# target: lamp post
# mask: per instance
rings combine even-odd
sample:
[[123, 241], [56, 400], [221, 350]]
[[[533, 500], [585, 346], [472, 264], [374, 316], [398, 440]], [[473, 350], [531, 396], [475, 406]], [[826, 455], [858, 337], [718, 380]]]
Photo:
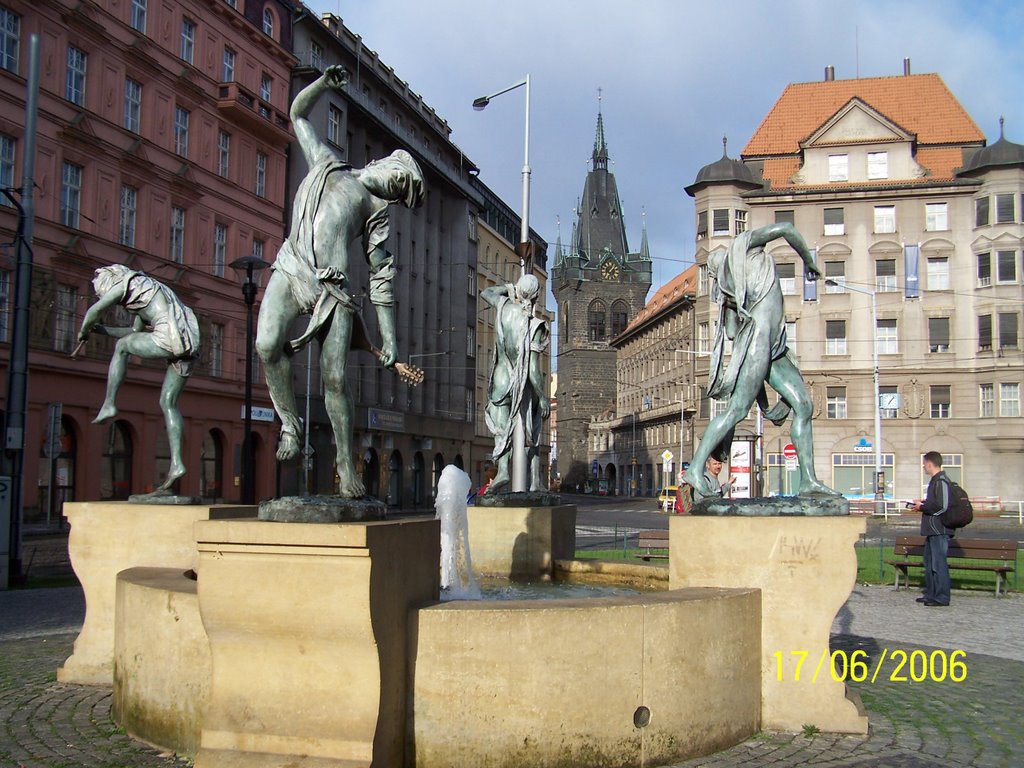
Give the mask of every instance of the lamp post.
[[[525, 87], [524, 163], [522, 170], [522, 203], [520, 244], [517, 249], [520, 257], [521, 277], [526, 274], [530, 240], [529, 235], [530, 178], [531, 172], [529, 161], [530, 115], [530, 77], [528, 73], [523, 79], [492, 94], [475, 99], [472, 104], [473, 108], [478, 111], [485, 109], [493, 98], [520, 87]], [[512, 466], [511, 489], [514, 493], [528, 490], [528, 473], [525, 431], [522, 418], [513, 413], [514, 427], [512, 449]]]
[[260, 258], [251, 255], [239, 258], [230, 263], [230, 267], [245, 275], [245, 280], [242, 285], [242, 292], [246, 307], [246, 345], [244, 407], [244, 436], [241, 461], [241, 482], [242, 504], [255, 504], [254, 477], [252, 462], [252, 395], [253, 373], [253, 307], [259, 287], [254, 279], [254, 272], [264, 269], [270, 265]]
[[874, 513], [884, 515], [885, 511], [884, 492], [884, 475], [882, 467], [881, 447], [880, 375], [877, 326], [877, 308], [876, 291], [855, 287], [844, 282], [840, 283], [834, 280], [828, 279], [824, 282], [828, 285], [841, 288], [870, 296], [871, 304], [873, 343], [874, 425], [875, 459], [874, 494]]

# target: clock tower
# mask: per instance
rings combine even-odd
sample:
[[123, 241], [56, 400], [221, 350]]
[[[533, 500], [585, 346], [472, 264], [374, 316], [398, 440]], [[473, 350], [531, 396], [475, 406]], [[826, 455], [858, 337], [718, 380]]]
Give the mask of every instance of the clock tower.
[[616, 407], [616, 352], [608, 343], [621, 333], [643, 307], [652, 282], [651, 262], [645, 229], [638, 253], [629, 251], [615, 176], [608, 169], [609, 155], [604, 133], [603, 117], [599, 109], [591, 167], [587, 175], [570, 244], [564, 250], [560, 238], [556, 244], [550, 280], [558, 307], [558, 414], [557, 461], [564, 488], [573, 488], [594, 475], [587, 463], [587, 436], [591, 418]]

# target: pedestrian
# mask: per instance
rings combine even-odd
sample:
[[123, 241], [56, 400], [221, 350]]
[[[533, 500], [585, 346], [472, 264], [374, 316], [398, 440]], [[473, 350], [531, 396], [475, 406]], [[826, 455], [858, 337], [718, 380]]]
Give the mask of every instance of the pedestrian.
[[948, 606], [950, 602], [950, 580], [947, 558], [949, 543], [955, 530], [945, 527], [940, 516], [949, 509], [951, 497], [950, 480], [942, 469], [943, 457], [938, 451], [928, 451], [923, 458], [923, 469], [930, 478], [925, 497], [913, 502], [913, 508], [922, 513], [920, 533], [925, 536], [924, 561], [925, 593], [916, 600], [927, 607]]
[[735, 475], [730, 475], [729, 480], [724, 484], [720, 482], [719, 478], [724, 462], [719, 458], [713, 455], [705, 461], [704, 482], [709, 492], [703, 493], [694, 486], [693, 493], [694, 501], [700, 501], [706, 498], [722, 498], [729, 492], [737, 479]]

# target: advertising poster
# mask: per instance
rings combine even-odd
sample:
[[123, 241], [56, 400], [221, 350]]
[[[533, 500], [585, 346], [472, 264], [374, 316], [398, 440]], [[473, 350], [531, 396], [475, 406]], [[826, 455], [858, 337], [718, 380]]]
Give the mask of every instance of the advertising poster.
[[[728, 472], [728, 476], [735, 476], [736, 480], [729, 495], [733, 498], [751, 498], [752, 478], [752, 443], [745, 441], [737, 441], [732, 444]], [[729, 477], [721, 478], [724, 482]]]

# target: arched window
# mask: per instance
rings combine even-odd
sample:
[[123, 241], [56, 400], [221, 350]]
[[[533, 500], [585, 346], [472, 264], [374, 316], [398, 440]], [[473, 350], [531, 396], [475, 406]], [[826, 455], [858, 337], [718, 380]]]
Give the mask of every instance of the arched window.
[[626, 329], [628, 322], [629, 308], [627, 303], [621, 300], [617, 300], [612, 304], [611, 311], [611, 337], [614, 338], [620, 334]]
[[414, 456], [413, 471], [413, 506], [418, 507], [424, 502], [424, 486], [425, 464], [422, 452], [417, 451]]
[[38, 486], [40, 511], [48, 524], [61, 519], [63, 505], [64, 501], [73, 501], [76, 469], [77, 439], [74, 422], [68, 416], [61, 416], [59, 438], [51, 444], [44, 429], [39, 466]]
[[122, 421], [114, 421], [109, 427], [104, 444], [104, 451], [101, 462], [100, 495], [101, 500], [124, 500], [129, 497], [131, 489], [131, 470], [132, 440], [126, 424]]
[[222, 439], [216, 431], [210, 431], [205, 435], [201, 448], [201, 454], [200, 495], [205, 498], [217, 499], [223, 497], [221, 480], [223, 467], [223, 460]]
[[600, 300], [596, 300], [588, 307], [588, 319], [589, 341], [605, 341], [607, 338], [606, 325], [606, 308], [604, 303]]
[[270, 37], [274, 37], [275, 18], [273, 13], [269, 7], [265, 7], [263, 13], [263, 18], [262, 22], [263, 26], [263, 32]]
[[379, 496], [380, 465], [376, 450], [371, 447], [366, 449], [364, 456], [363, 481], [365, 489], [367, 495], [377, 497]]
[[445, 465], [444, 459], [442, 453], [436, 453], [433, 461], [432, 484], [432, 495], [435, 499], [437, 495], [437, 487]]
[[396, 450], [391, 455], [388, 466], [389, 473], [388, 484], [389, 485], [387, 502], [391, 505], [401, 507], [403, 499], [402, 497], [403, 485], [403, 460], [400, 452]]
[[456, 454], [455, 459], [454, 457], [453, 464], [459, 469], [464, 470], [463, 460], [461, 454]]

